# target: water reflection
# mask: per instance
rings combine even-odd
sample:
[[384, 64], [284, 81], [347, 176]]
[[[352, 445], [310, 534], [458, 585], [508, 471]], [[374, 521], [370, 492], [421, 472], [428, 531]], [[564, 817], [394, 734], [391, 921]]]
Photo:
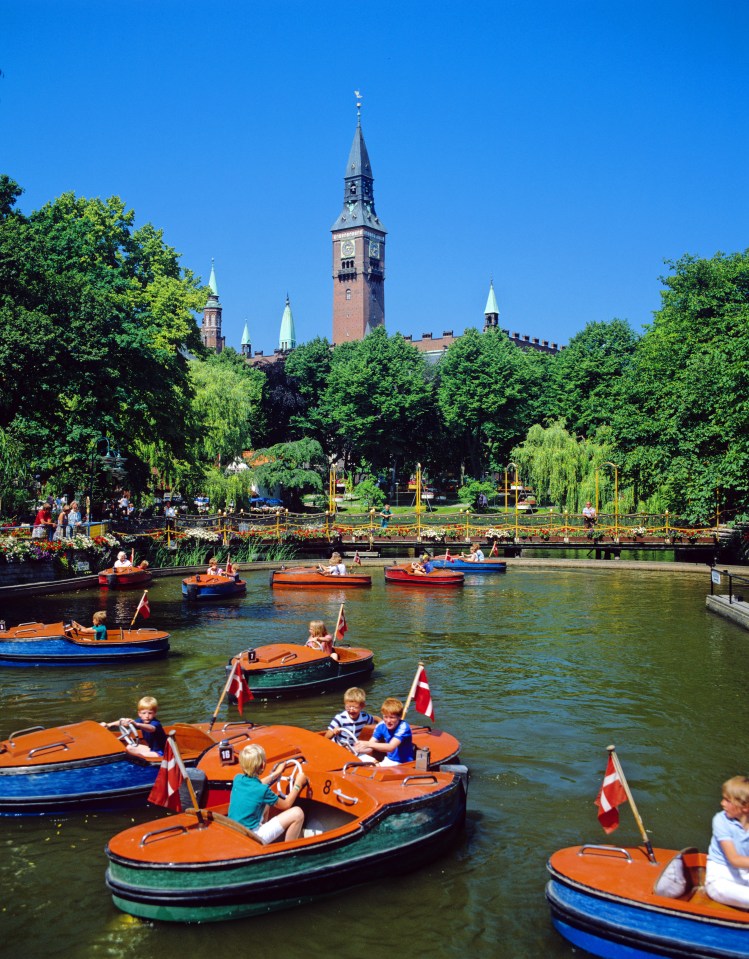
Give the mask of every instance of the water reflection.
[[[377, 669], [366, 687], [370, 707], [378, 708], [385, 696], [406, 694], [419, 658], [427, 664], [439, 724], [459, 736], [472, 777], [464, 842], [427, 869], [290, 912], [205, 928], [154, 926], [128, 919], [114, 909], [103, 886], [103, 848], [109, 835], [149, 813], [3, 821], [0, 874], [6, 907], [0, 955], [17, 955], [11, 944], [24, 939], [29, 955], [183, 959], [187, 945], [191, 959], [246, 952], [249, 937], [259, 957], [303, 953], [314, 959], [350, 953], [354, 933], [357, 950], [375, 958], [410, 949], [436, 957], [571, 957], [574, 952], [551, 930], [543, 895], [545, 859], [557, 847], [583, 840], [602, 841], [593, 803], [605, 765], [605, 746], [615, 742], [655, 844], [679, 847], [708, 842], [711, 815], [718, 807], [720, 781], [745, 768], [739, 742], [749, 670], [746, 633], [704, 611], [708, 575], [518, 568], [455, 591], [416, 592], [385, 585], [376, 569], [371, 590], [319, 594], [269, 589], [267, 572], [248, 573], [248, 597], [212, 606], [189, 606], [181, 599], [179, 579], [155, 580], [149, 591], [153, 614], [147, 625], [171, 630], [174, 656], [123, 670], [5, 670], [0, 708], [1, 734], [26, 726], [122, 715], [146, 692], [160, 699], [163, 719], [207, 720], [216, 704], [228, 657], [251, 644], [305, 638], [310, 618], [334, 623], [340, 602], [345, 599], [350, 643], [374, 649]], [[98, 590], [6, 603], [6, 620], [75, 618], [85, 622], [102, 603]], [[250, 706], [255, 719], [321, 728], [339, 707], [338, 694]], [[110, 621], [132, 618], [139, 592], [105, 597]], [[626, 812], [616, 841], [634, 843], [639, 835]], [[374, 907], [388, 912], [388, 922], [354, 921]]]

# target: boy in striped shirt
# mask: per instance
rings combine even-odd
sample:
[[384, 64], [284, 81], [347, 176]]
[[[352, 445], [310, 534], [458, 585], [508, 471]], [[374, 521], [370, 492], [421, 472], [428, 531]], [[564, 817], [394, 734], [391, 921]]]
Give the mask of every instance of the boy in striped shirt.
[[344, 710], [333, 717], [325, 734], [326, 738], [331, 739], [338, 737], [342, 730], [346, 731], [338, 739], [345, 745], [352, 744], [351, 736], [357, 741], [364, 727], [378, 722], [378, 718], [367, 712], [364, 708], [366, 704], [366, 694], [360, 687], [350, 687], [344, 694]]

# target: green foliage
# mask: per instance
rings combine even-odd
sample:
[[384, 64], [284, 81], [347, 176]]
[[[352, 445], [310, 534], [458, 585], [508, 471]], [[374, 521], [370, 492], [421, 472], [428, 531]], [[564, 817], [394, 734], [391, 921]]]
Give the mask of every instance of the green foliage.
[[322, 474], [327, 468], [327, 462], [320, 445], [316, 440], [304, 439], [298, 441], [275, 445], [267, 449], [257, 451], [256, 458], [262, 464], [255, 467], [254, 474], [258, 487], [270, 491], [280, 489], [284, 500], [289, 506], [301, 508], [303, 496], [308, 493], [320, 493], [323, 489]]
[[458, 488], [457, 494], [458, 499], [462, 502], [472, 507], [476, 508], [480, 494], [484, 494], [489, 502], [496, 494], [496, 490], [494, 484], [487, 481], [471, 480]]
[[[134, 230], [134, 216], [118, 198], [85, 200], [69, 192], [26, 217], [12, 209], [19, 187], [6, 179], [0, 182], [0, 365], [0, 427], [17, 442], [33, 473], [55, 474], [58, 484], [89, 485], [92, 449], [97, 438], [105, 434], [128, 458], [129, 484], [135, 488], [146, 484], [149, 469], [139, 454], [142, 445], [156, 441], [167, 458], [189, 459], [197, 427], [190, 410], [191, 391], [184, 352], [203, 353], [193, 314], [205, 298], [193, 275], [179, 267], [179, 256], [163, 242], [162, 233], [149, 224]], [[33, 381], [34, 401], [29, 403], [29, 384]]]
[[381, 490], [376, 478], [372, 476], [368, 476], [356, 485], [355, 490], [356, 497], [360, 500], [363, 507], [368, 510], [373, 508], [378, 509], [383, 506], [386, 500], [385, 493]]
[[480, 332], [470, 329], [451, 345], [439, 364], [437, 393], [438, 405], [452, 444], [473, 475], [482, 475], [487, 467], [505, 461], [511, 446], [521, 438], [532, 423], [533, 409], [531, 397], [535, 395], [533, 376], [538, 361], [530, 358], [499, 331]]
[[261, 398], [265, 379], [264, 374], [246, 363], [232, 350], [227, 350], [218, 355], [211, 355], [204, 359], [190, 362], [190, 379], [194, 392], [192, 403], [194, 416], [202, 425], [201, 436], [198, 445], [200, 459], [206, 462], [220, 462], [227, 465], [253, 446], [253, 439], [262, 431], [259, 423]]

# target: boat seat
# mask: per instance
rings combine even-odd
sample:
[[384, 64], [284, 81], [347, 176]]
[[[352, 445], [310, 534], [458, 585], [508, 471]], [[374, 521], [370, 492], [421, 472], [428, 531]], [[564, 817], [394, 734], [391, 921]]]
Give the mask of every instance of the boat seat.
[[669, 861], [661, 872], [653, 887], [654, 894], [669, 898], [689, 899], [703, 887], [705, 874], [704, 857], [695, 847], [687, 847], [681, 851]]

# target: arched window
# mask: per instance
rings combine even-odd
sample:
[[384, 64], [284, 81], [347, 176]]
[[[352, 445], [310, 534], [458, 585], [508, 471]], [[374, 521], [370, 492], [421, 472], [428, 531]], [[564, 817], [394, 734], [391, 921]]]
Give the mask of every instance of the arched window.
[[351, 289], [346, 289], [346, 293], [345, 294], [346, 300], [351, 300], [351, 294], [352, 296]]

